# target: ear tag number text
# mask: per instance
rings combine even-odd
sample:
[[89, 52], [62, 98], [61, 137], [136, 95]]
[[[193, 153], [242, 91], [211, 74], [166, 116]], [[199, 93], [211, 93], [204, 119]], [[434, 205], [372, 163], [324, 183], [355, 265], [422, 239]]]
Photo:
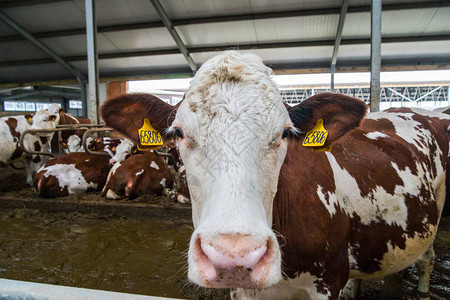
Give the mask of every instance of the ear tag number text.
[[328, 131], [324, 128], [323, 123], [323, 119], [318, 119], [317, 123], [316, 124], [312, 130], [308, 132], [307, 133], [303, 141], [302, 146], [309, 147], [320, 147], [324, 145], [328, 136]]
[[163, 140], [160, 133], [155, 129], [152, 126], [148, 118], [144, 118], [144, 123], [142, 127], [138, 130], [139, 141], [138, 145], [138, 149], [142, 151], [147, 150], [153, 150], [158, 148], [163, 145]]

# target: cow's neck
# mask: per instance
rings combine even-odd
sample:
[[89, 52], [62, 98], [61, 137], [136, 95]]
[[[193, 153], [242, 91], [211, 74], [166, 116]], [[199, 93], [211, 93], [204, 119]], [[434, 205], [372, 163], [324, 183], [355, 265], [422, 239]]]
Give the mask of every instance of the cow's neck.
[[[331, 214], [323, 202], [329, 200], [329, 193], [335, 193], [335, 187], [332, 170], [326, 156], [323, 152], [315, 152], [302, 147], [300, 141], [292, 140], [289, 143], [286, 158], [280, 172], [278, 190], [273, 203], [273, 229], [282, 236], [279, 241], [282, 248], [284, 265], [293, 266], [285, 271], [286, 275], [292, 278], [297, 274], [303, 272], [309, 272], [313, 274], [320, 271], [315, 265], [322, 263], [319, 259], [323, 260], [325, 251], [331, 257], [340, 252], [346, 251], [346, 245], [342, 241], [342, 236], [348, 229], [348, 223], [344, 211], [336, 206], [332, 205], [335, 209]], [[301, 249], [295, 246], [302, 245]], [[318, 196], [322, 195], [322, 200]]]

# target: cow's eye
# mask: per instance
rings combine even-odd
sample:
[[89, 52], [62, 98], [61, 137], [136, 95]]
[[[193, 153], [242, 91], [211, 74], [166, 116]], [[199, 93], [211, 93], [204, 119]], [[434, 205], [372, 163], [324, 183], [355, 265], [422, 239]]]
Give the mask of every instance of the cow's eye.
[[178, 137], [180, 138], [184, 138], [184, 135], [181, 129], [179, 128], [175, 128], [175, 132]]
[[290, 129], [289, 128], [285, 128], [282, 135], [282, 139], [284, 139], [289, 136], [290, 133]]

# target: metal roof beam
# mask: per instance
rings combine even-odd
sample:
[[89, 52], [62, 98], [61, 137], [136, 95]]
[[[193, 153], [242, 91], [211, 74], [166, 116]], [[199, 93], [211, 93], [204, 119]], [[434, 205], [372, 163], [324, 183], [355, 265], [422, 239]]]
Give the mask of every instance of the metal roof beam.
[[[307, 47], [330, 46], [334, 45], [334, 39], [326, 39], [322, 40], [313, 40], [286, 42], [264, 43], [252, 43], [236, 45], [223, 45], [197, 46], [189, 47], [188, 50], [191, 53], [197, 53], [223, 51], [231, 49], [249, 50], [283, 48]], [[116, 53], [103, 53], [98, 55], [98, 60], [133, 57], [176, 54], [180, 54], [179, 48], [167, 48], [165, 49], [132, 51]], [[444, 34], [442, 35], [407, 36], [382, 37], [382, 43], [424, 42], [435, 41], [446, 41], [450, 40], [450, 34]], [[51, 59], [45, 58], [39, 59], [7, 61], [0, 62], [0, 67], [6, 67], [22, 65], [48, 64], [55, 62]], [[371, 38], [357, 38], [355, 39], [341, 39], [340, 45], [370, 44]], [[71, 56], [63, 57], [63, 59], [69, 62], [74, 61], [83, 61], [87, 60], [87, 55], [79, 55], [77, 56]]]
[[348, 4], [348, 0], [343, 0], [342, 3], [338, 24], [334, 46], [331, 61], [330, 73], [331, 73], [331, 90], [333, 93], [334, 89], [334, 74], [336, 70], [336, 64], [338, 52], [341, 41], [343, 29], [347, 12]]
[[23, 93], [16, 94], [4, 97], [2, 97], [2, 100], [17, 100], [25, 98], [28, 98], [32, 96], [57, 96], [70, 98], [71, 97], [80, 97], [80, 93], [74, 93], [59, 91], [55, 91], [37, 90], [39, 91], [34, 91]]
[[[100, 74], [100, 82], [114, 81], [156, 79], [191, 78], [192, 74], [189, 67], [183, 68], [157, 69], [147, 69], [127, 71], [107, 72]], [[425, 56], [403, 59], [399, 58], [387, 59], [382, 59], [382, 64], [381, 71], [401, 71], [424, 70], [441, 70], [450, 68], [450, 56], [431, 57]], [[273, 69], [276, 74], [300, 74], [325, 73], [329, 71], [329, 60], [325, 60], [314, 63], [273, 63], [266, 61], [265, 63]], [[66, 79], [54, 80], [48, 79], [40, 81], [2, 82], [0, 82], [0, 88], [5, 88], [59, 84], [76, 84], [77, 82], [73, 79]], [[370, 72], [370, 62], [367, 58], [366, 60], [341, 60], [336, 70], [340, 72]]]
[[58, 2], [62, 2], [69, 1], [71, 0], [11, 0], [7, 1], [1, 1], [0, 4], [0, 9], [7, 8], [20, 7], [27, 6], [44, 4]]
[[338, 24], [336, 36], [331, 61], [331, 65], [336, 65], [337, 58], [339, 47], [341, 42], [343, 29], [347, 12], [348, 4], [348, 0], [343, 0]]
[[194, 75], [197, 70], [197, 66], [190, 55], [189, 51], [183, 42], [181, 38], [176, 30], [173, 25], [171, 21], [167, 15], [159, 0], [150, 0], [154, 8], [162, 19], [162, 21], [177, 45], [183, 55], [188, 63]]
[[80, 81], [85, 79], [84, 75], [78, 70], [68, 63], [62, 58], [56, 54], [56, 53], [30, 34], [23, 28], [11, 19], [6, 15], [0, 11], [0, 20], [15, 30], [40, 49], [61, 65], [68, 70]]
[[[340, 7], [333, 7], [331, 8], [325, 8], [298, 10], [294, 10], [266, 13], [216, 16], [214, 17], [205, 17], [186, 19], [171, 20], [172, 25], [176, 27], [179, 26], [225, 22], [229, 22], [275, 18], [281, 18], [307, 16], [311, 16], [340, 14]], [[147, 22], [120, 24], [116, 25], [98, 26], [98, 33], [132, 30], [147, 29], [165, 27], [162, 21]], [[429, 1], [425, 2], [410, 3], [394, 4], [387, 4], [383, 5], [383, 11], [393, 11], [411, 9], [420, 9], [446, 7], [450, 7], [450, 1]], [[32, 33], [37, 38], [47, 38], [85, 34], [85, 28], [75, 28], [77, 29], [62, 30]], [[370, 12], [370, 6], [353, 6], [347, 8], [347, 13], [359, 13]], [[9, 42], [23, 39], [20, 35], [1, 36], [0, 42]]]

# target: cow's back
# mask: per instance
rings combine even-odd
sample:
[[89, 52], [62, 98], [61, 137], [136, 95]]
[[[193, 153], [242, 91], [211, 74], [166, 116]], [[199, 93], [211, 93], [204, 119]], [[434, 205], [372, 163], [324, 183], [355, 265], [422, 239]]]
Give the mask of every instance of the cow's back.
[[73, 152], [58, 158], [53, 159], [47, 162], [39, 171], [34, 180], [34, 185], [41, 197], [52, 197], [65, 196], [69, 194], [78, 194], [91, 191], [99, 191], [104, 187], [109, 170], [109, 158], [105, 156], [97, 156], [81, 152]]
[[336, 261], [336, 254], [347, 254], [351, 277], [364, 278], [375, 278], [399, 271], [415, 262], [426, 250], [434, 238], [445, 197], [445, 174], [448, 149], [447, 120], [438, 120], [444, 115], [422, 112], [430, 116], [417, 115], [408, 109], [393, 109], [388, 112], [371, 114], [365, 119], [360, 127], [350, 132], [334, 144], [331, 152], [316, 152], [303, 148], [300, 141], [293, 140], [289, 143], [287, 156], [281, 170], [277, 196], [274, 201], [274, 229], [281, 233], [287, 241], [283, 249], [283, 260], [290, 268], [284, 272], [293, 279], [300, 271], [319, 274], [321, 267], [333, 260], [336, 269], [345, 268], [346, 257]]
[[123, 197], [125, 196], [131, 199], [141, 195], [162, 195], [164, 188], [169, 187], [171, 188], [173, 183], [173, 176], [168, 167], [164, 162], [163, 159], [152, 152], [145, 152], [142, 154], [137, 154], [130, 157], [124, 161], [120, 162], [120, 166], [113, 168], [103, 191], [103, 194], [106, 195], [110, 189], [116, 196]]

